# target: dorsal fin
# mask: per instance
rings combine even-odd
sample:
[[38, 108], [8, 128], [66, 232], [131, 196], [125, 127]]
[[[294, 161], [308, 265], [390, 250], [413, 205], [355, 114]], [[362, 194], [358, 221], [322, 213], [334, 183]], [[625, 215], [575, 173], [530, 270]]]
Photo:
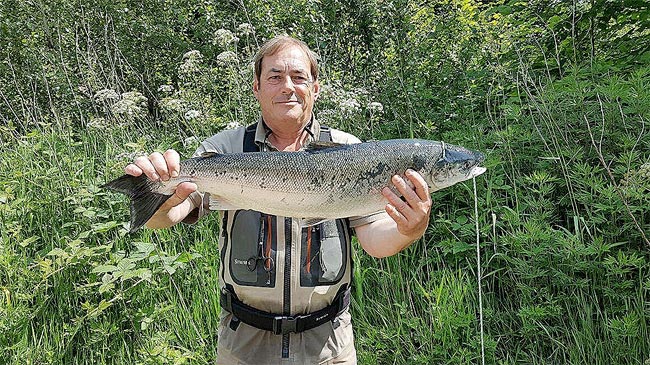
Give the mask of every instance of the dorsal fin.
[[312, 141], [306, 146], [305, 150], [308, 151], [316, 151], [325, 149], [329, 148], [333, 148], [337, 147], [344, 146], [344, 144], [336, 143], [337, 142], [323, 141]]
[[213, 157], [214, 156], [218, 155], [218, 153], [216, 152], [204, 152], [202, 153], [201, 153], [200, 157], [205, 158]]

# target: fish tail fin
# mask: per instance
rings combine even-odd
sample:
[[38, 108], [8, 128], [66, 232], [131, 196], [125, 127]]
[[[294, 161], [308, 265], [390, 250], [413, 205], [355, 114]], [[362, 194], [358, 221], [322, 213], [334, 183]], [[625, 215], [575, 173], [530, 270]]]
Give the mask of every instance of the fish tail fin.
[[131, 198], [130, 209], [131, 216], [130, 225], [130, 233], [136, 232], [140, 228], [151, 218], [164, 202], [168, 200], [171, 196], [154, 192], [155, 182], [150, 181], [145, 175], [138, 176], [124, 175], [103, 185], [101, 187], [125, 194]]

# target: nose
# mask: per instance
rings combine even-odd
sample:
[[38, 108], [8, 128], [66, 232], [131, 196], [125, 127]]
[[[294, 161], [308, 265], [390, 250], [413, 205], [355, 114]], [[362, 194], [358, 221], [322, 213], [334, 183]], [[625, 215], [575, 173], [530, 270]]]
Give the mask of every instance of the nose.
[[294, 92], [295, 92], [295, 87], [293, 83], [293, 81], [289, 75], [288, 75], [281, 79], [281, 90], [283, 93], [290, 94]]

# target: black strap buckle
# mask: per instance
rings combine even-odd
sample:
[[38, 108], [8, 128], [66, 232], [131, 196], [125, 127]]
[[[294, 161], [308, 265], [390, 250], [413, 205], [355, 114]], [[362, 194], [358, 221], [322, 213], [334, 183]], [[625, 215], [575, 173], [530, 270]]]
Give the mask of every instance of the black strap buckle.
[[293, 332], [297, 332], [297, 324], [298, 318], [289, 316], [276, 316], [273, 321], [273, 333], [277, 335], [283, 334], [282, 335]]

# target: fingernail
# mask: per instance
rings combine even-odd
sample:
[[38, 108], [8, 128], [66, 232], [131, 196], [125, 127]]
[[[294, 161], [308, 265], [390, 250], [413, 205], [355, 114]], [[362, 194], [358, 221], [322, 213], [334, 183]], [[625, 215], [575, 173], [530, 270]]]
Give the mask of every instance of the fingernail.
[[152, 176], [154, 180], [160, 180], [160, 176], [157, 174], [155, 172]]
[[179, 175], [179, 173], [178, 172], [174, 170], [174, 171], [171, 172], [171, 177], [174, 178], [178, 177]]

